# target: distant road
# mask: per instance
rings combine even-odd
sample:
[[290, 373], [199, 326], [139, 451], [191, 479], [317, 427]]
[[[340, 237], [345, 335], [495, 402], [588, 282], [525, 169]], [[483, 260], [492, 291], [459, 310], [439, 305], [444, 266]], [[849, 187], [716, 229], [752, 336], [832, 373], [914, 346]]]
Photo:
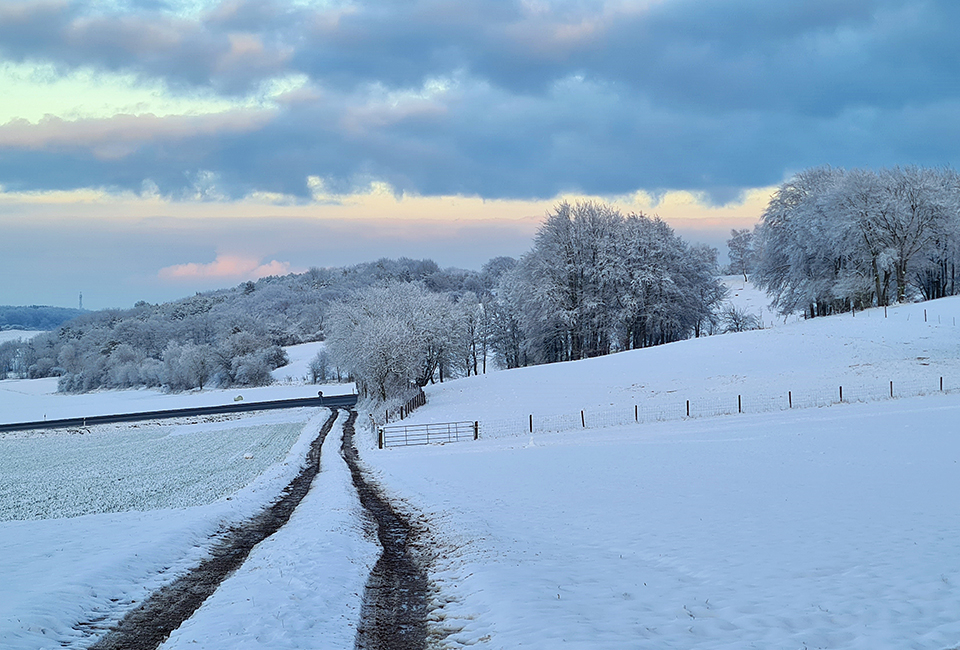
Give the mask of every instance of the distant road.
[[5, 424], [0, 424], [0, 432], [27, 430], [81, 427], [102, 424], [206, 415], [308, 407], [354, 407], [357, 402], [357, 395], [348, 394], [319, 397], [277, 400], [258, 402], [236, 402], [222, 405], [106, 415]]

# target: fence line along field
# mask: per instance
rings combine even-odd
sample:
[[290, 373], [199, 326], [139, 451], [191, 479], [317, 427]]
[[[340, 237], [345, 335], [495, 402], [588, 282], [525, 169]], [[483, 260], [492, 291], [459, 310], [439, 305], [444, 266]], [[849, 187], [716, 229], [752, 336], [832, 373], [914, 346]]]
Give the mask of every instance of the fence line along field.
[[285, 458], [314, 409], [254, 418], [222, 418], [218, 421], [120, 424], [61, 431], [11, 433], [0, 436], [0, 521], [58, 518], [110, 512], [141, 511], [202, 505], [232, 494], [258, 477], [265, 469]]

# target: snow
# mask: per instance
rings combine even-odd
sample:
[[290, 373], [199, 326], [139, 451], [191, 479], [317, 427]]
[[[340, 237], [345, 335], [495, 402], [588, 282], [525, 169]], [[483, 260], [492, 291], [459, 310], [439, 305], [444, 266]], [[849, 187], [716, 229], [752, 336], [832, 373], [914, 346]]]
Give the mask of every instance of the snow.
[[26, 341], [44, 332], [41, 331], [28, 330], [0, 330], [0, 344], [11, 341], [15, 341], [19, 340]]
[[191, 423], [176, 420], [99, 426], [82, 429], [0, 434], [4, 452], [0, 459], [0, 520], [49, 519], [107, 512], [142, 511], [202, 505], [227, 496], [246, 485], [270, 467], [284, 458], [315, 409], [301, 409], [281, 414], [274, 412], [247, 419], [237, 417], [193, 418]]
[[803, 317], [797, 314], [786, 317], [780, 315], [770, 307], [770, 300], [766, 293], [754, 286], [752, 282], [743, 280], [743, 275], [721, 276], [721, 281], [728, 291], [728, 296], [725, 302], [726, 305], [734, 306], [758, 317], [763, 328], [777, 327], [782, 324], [798, 321]]
[[294, 649], [305, 648], [353, 648], [366, 580], [379, 555], [379, 547], [367, 533], [358, 497], [352, 485], [349, 469], [339, 452], [345, 415], [341, 414], [339, 421], [328, 435], [322, 449], [320, 474], [286, 526], [256, 547], [241, 568], [223, 583], [213, 596], [160, 647], [166, 650], [203, 648], [207, 650], [242, 650], [248, 648]]
[[321, 390], [326, 395], [355, 393], [354, 383], [309, 385], [297, 384], [245, 388], [213, 389], [180, 393], [166, 393], [157, 389], [137, 389], [74, 394], [57, 394], [57, 378], [46, 378], [35, 380], [0, 380], [0, 423], [34, 421], [120, 413], [219, 405], [233, 403], [238, 396], [247, 401], [261, 401], [313, 397]]
[[271, 375], [275, 381], [288, 384], [293, 383], [307, 383], [310, 375], [309, 364], [319, 352], [325, 348], [326, 342], [312, 342], [284, 348], [290, 361], [287, 365], [272, 371]]
[[[0, 521], [0, 612], [0, 636], [5, 650], [32, 650], [67, 647], [82, 648], [91, 642], [90, 636], [74, 627], [80, 622], [102, 619], [105, 624], [118, 620], [125, 609], [197, 563], [214, 541], [214, 535], [227, 526], [249, 516], [273, 500], [298, 472], [311, 442], [330, 412], [317, 408], [286, 455], [237, 492], [206, 505], [139, 511], [98, 513], [105, 508], [95, 502], [89, 503], [90, 514], [75, 517], [37, 520]], [[55, 463], [55, 469], [38, 475], [70, 489], [69, 462]], [[277, 412], [243, 417], [233, 421], [247, 427], [262, 424], [271, 427], [277, 423]], [[22, 449], [23, 438], [4, 435], [0, 440], [0, 457]], [[15, 509], [17, 494], [1, 490], [0, 501], [7, 512]], [[204, 472], [209, 468], [182, 457], [191, 474]], [[85, 483], [78, 480], [73, 493], [83, 494]], [[213, 431], [224, 427], [223, 422], [206, 424]], [[303, 422], [303, 413], [298, 410], [291, 418]], [[93, 437], [108, 436], [109, 432], [92, 432]], [[156, 489], [169, 487], [161, 479]], [[193, 431], [199, 437], [205, 437], [200, 430]], [[149, 485], [141, 488], [149, 494]]]
[[[431, 623], [438, 647], [545, 648], [924, 648], [944, 650], [960, 647], [960, 553], [955, 546], [960, 530], [960, 439], [955, 430], [960, 417], [959, 298], [948, 299], [805, 321], [764, 318], [765, 330], [717, 336], [578, 362], [506, 371], [427, 387], [428, 403], [410, 415], [409, 422], [481, 420], [481, 440], [434, 446], [378, 450], [368, 428], [358, 426], [362, 460], [396, 504], [430, 526], [423, 543], [438, 558], [431, 568]], [[201, 557], [216, 531], [259, 507], [293, 476], [324, 415], [316, 415], [284, 457], [238, 491], [200, 491], [187, 506], [160, 499], [129, 511], [0, 523], [0, 636], [6, 649], [86, 647], [91, 640], [76, 623], [105, 616], [103, 625]], [[287, 526], [255, 548], [247, 562], [164, 644], [168, 648], [352, 647], [364, 582], [378, 552], [339, 453], [339, 424], [324, 443], [320, 475]], [[194, 452], [178, 444], [196, 440], [199, 469], [215, 452], [202, 441], [220, 440], [243, 462], [248, 449], [230, 429], [258, 427], [247, 434], [273, 440], [290, 412], [187, 425], [178, 436], [118, 429], [81, 435], [64, 433], [59, 443], [25, 435], [0, 438], [0, 454], [34, 459], [44, 454], [92, 453], [103, 440], [115, 438], [114, 465], [156, 439], [182, 457]], [[253, 390], [178, 395], [141, 391], [55, 396], [40, 382], [0, 382], [0, 408], [65, 413], [162, 409], [193, 400], [255, 399]], [[689, 399], [697, 417], [628, 425], [600, 413], [675, 407]], [[841, 384], [848, 403], [822, 408], [786, 408], [787, 390], [801, 406], [830, 402]], [[730, 299], [761, 306], [765, 298], [747, 285]], [[315, 387], [273, 386], [264, 395], [311, 391]], [[529, 415], [555, 425], [526, 430]], [[21, 476], [40, 493], [44, 476]], [[889, 399], [890, 380], [899, 396], [927, 392], [926, 396]], [[733, 415], [707, 417], [718, 402]], [[746, 413], [735, 414], [738, 395]]]
[[465, 647], [489, 638], [491, 647], [571, 648], [954, 648], [960, 640], [960, 557], [955, 542], [959, 533], [960, 443], [954, 426], [960, 416], [960, 396], [950, 395], [863, 405], [618, 428], [367, 453], [367, 459], [394, 494], [441, 526], [443, 562], [434, 576], [444, 601], [436, 626], [453, 632], [445, 647]]

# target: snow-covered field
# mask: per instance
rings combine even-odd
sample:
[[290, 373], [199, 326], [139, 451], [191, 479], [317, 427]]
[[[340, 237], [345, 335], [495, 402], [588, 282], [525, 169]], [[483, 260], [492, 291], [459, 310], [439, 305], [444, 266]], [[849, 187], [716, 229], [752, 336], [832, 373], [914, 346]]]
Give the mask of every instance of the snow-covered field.
[[0, 458], [0, 521], [72, 517], [97, 513], [189, 507], [213, 502], [242, 488], [285, 457], [315, 409], [302, 409], [285, 413], [272, 412], [250, 417], [190, 418], [191, 423], [174, 421], [97, 426], [84, 429], [25, 432], [0, 434], [3, 453]]
[[446, 647], [539, 648], [925, 648], [942, 650], [960, 645], [960, 503], [955, 496], [960, 492], [960, 396], [950, 395], [771, 414], [738, 416], [570, 433], [368, 452], [367, 459], [393, 494], [436, 523], [442, 560], [437, 575], [443, 605], [437, 624], [452, 632]]
[[10, 341], [23, 340], [28, 340], [41, 333], [40, 331], [28, 330], [0, 330], [0, 344]]
[[[925, 648], [941, 650], [960, 648], [960, 501], [960, 392], [920, 397], [558, 432], [482, 428], [481, 440], [431, 447], [377, 450], [369, 432], [361, 438], [361, 455], [376, 480], [408, 511], [424, 515], [430, 529], [427, 542], [436, 552], [433, 626], [448, 633], [444, 647], [715, 648]], [[428, 404], [413, 413], [410, 422], [515, 420], [604, 409], [668, 400], [735, 399], [737, 395], [815, 392], [843, 384], [925, 385], [945, 376], [948, 386], [960, 385], [959, 299], [925, 303], [802, 322], [765, 321], [766, 330], [689, 341], [586, 361], [501, 372], [427, 387]], [[160, 499], [146, 510], [0, 523], [0, 637], [3, 648], [84, 648], [90, 639], [73, 628], [80, 621], [112, 616], [200, 557], [217, 527], [251, 512], [290, 478], [323, 417], [317, 414], [283, 458], [238, 492], [210, 494], [183, 508]], [[165, 644], [164, 648], [351, 648], [364, 580], [376, 556], [338, 450], [340, 429], [336, 426], [323, 447], [321, 474], [289, 524], [256, 548], [245, 565]], [[20, 400], [51, 412], [147, 410], [216, 394], [169, 396], [144, 391], [58, 397], [30, 382], [0, 382], [0, 411]], [[221, 438], [246, 463], [240, 438], [197, 425], [192, 434], [168, 441], [174, 454], [192, 454], [180, 442]], [[26, 437], [0, 438], [0, 454], [37, 458], [56, 445], [31, 450]], [[117, 460], [154, 437], [115, 429]], [[243, 420], [237, 426], [263, 426], [262, 437], [280, 422]], [[315, 389], [295, 386], [263, 389], [277, 392]], [[747, 285], [737, 297], [759, 300]]]
[[[19, 513], [25, 519], [0, 521], [0, 635], [3, 649], [86, 648], [92, 638], [76, 625], [81, 622], [116, 621], [127, 607], [197, 563], [220, 530], [269, 504], [299, 471], [308, 448], [328, 414], [323, 408], [246, 416], [228, 421], [158, 426], [144, 434], [132, 427], [128, 432], [111, 426], [95, 427], [86, 434], [48, 433], [31, 438], [15, 433], [0, 436], [0, 453], [6, 469], [34, 463], [34, 472], [20, 476], [52, 501], [45, 508], [47, 514], [68, 513], [80, 516], [36, 520], [41, 504], [35, 498], [25, 504], [18, 485], [6, 483], [0, 488], [0, 504], [7, 515]], [[40, 450], [61, 455], [49, 457], [49, 465], [35, 464]], [[127, 488], [109, 485], [113, 480], [136, 484]], [[279, 454], [278, 437], [291, 443]], [[97, 455], [105, 452], [111, 462], [101, 462]], [[251, 463], [264, 469], [258, 473], [246, 465]], [[105, 494], [102, 502], [95, 497], [97, 489]], [[215, 467], [219, 445], [221, 467]], [[136, 476], [137, 467], [148, 475]]]
[[247, 401], [262, 401], [293, 398], [316, 397], [317, 391], [321, 390], [328, 396], [355, 392], [354, 383], [334, 384], [281, 384], [252, 388], [213, 389], [180, 393], [168, 393], [155, 389], [140, 389], [74, 394], [57, 394], [57, 378], [45, 378], [36, 380], [0, 380], [0, 423], [33, 421], [121, 413], [217, 405], [233, 403], [238, 396]]
[[290, 362], [285, 366], [275, 369], [271, 374], [275, 381], [286, 384], [297, 383], [307, 383], [309, 376], [309, 364], [318, 353], [325, 348], [326, 342], [312, 342], [285, 348]]

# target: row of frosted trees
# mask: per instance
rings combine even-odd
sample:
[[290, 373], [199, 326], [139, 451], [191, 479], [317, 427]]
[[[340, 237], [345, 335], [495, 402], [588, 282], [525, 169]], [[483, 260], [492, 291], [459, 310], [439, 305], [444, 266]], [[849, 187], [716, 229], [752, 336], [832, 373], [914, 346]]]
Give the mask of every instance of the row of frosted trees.
[[505, 368], [594, 357], [616, 351], [661, 344], [716, 331], [719, 306], [725, 292], [716, 275], [716, 251], [708, 247], [689, 247], [662, 221], [635, 214], [625, 215], [605, 204], [586, 202], [558, 205], [538, 231], [533, 248], [519, 260], [497, 257], [484, 266], [473, 291], [430, 292], [423, 285], [398, 283], [365, 289], [331, 306], [328, 316], [328, 348], [334, 362], [357, 379], [363, 393], [381, 401], [445, 377], [485, 372], [488, 357]]
[[385, 282], [419, 282], [434, 292], [472, 287], [473, 272], [440, 269], [430, 260], [381, 260], [342, 268], [312, 269], [306, 273], [264, 278], [229, 289], [207, 292], [172, 302], [155, 305], [141, 302], [130, 309], [89, 312], [25, 342], [16, 341], [0, 344], [0, 379], [8, 376], [37, 378], [57, 376], [62, 391], [73, 392], [104, 388], [163, 387], [172, 391], [209, 387], [262, 385], [271, 381], [271, 371], [287, 362], [282, 346], [324, 339], [327, 305], [362, 288]]
[[960, 176], [954, 170], [913, 167], [873, 170], [815, 167], [799, 173], [779, 187], [763, 215], [754, 237], [756, 263], [753, 280], [768, 291], [780, 313], [802, 312], [811, 317], [918, 298], [931, 299], [958, 293], [957, 263], [960, 256]]
[[716, 274], [716, 250], [702, 246], [689, 247], [661, 220], [634, 214], [625, 215], [602, 203], [559, 204], [537, 233], [533, 249], [525, 255], [512, 275], [505, 277], [501, 300], [516, 320], [523, 339], [519, 350], [521, 358], [530, 364], [574, 360], [671, 342], [704, 333], [717, 324], [717, 306], [725, 294]]
[[312, 269], [309, 273], [269, 278], [160, 305], [138, 303], [133, 309], [91, 312], [27, 342], [0, 344], [0, 376], [59, 377], [62, 391], [155, 386], [176, 390], [270, 383], [271, 371], [287, 362], [282, 346], [326, 338], [329, 358], [317, 361], [315, 379], [323, 379], [331, 367], [356, 380], [365, 394], [382, 401], [433, 381], [486, 372], [488, 361], [505, 368], [583, 358], [665, 343], [716, 331], [723, 290], [716, 276], [716, 250], [686, 245], [662, 220], [634, 214], [625, 215], [603, 203], [558, 204], [540, 228], [532, 249], [519, 260], [502, 256], [489, 261], [480, 272], [440, 268], [429, 260], [385, 260], [338, 269]]

